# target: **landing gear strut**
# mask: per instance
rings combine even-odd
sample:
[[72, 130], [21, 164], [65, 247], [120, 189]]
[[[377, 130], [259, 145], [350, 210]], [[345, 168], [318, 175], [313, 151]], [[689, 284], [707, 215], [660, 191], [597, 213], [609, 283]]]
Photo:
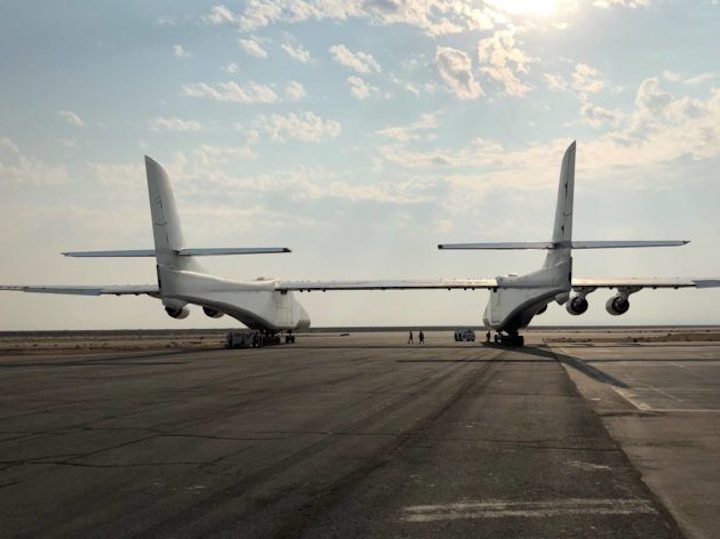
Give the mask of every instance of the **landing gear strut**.
[[496, 333], [494, 336], [494, 343], [504, 346], [509, 346], [520, 347], [524, 346], [524, 337], [516, 332], [510, 332], [506, 333]]

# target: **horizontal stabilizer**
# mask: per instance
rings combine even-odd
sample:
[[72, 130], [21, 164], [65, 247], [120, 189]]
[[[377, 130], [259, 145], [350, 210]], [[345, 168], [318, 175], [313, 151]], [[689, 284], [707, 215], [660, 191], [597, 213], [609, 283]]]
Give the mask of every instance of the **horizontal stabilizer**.
[[445, 250], [527, 250], [531, 249], [535, 250], [540, 249], [548, 250], [565, 248], [582, 249], [638, 248], [655, 247], [668, 247], [685, 245], [690, 242], [686, 240], [645, 240], [641, 241], [583, 241], [561, 242], [497, 242], [475, 243], [438, 244], [438, 249]]
[[155, 249], [144, 249], [142, 250], [126, 250], [104, 251], [90, 251], [68, 252], [63, 252], [62, 255], [69, 257], [155, 257]]
[[[208, 256], [231, 255], [260, 254], [281, 253], [287, 253], [292, 251], [290, 249], [282, 247], [254, 247], [250, 248], [185, 248], [174, 251], [177, 256]], [[145, 249], [141, 250], [125, 250], [103, 251], [93, 251], [63, 252], [62, 255], [70, 257], [154, 257], [156, 253], [154, 249]]]
[[249, 248], [185, 248], [175, 252], [180, 256], [208, 256], [231, 255], [262, 254], [281, 253], [288, 253], [292, 251], [288, 248], [282, 247], [253, 247]]
[[445, 244], [439, 244], [437, 249], [446, 250], [510, 250], [533, 249], [550, 249], [554, 246], [552, 242], [487, 242], [485, 243], [467, 243]]
[[659, 240], [657, 241], [652, 240], [648, 241], [572, 241], [572, 249], [595, 249], [618, 248], [635, 248], [658, 247], [665, 247], [680, 246], [688, 244], [690, 240]]

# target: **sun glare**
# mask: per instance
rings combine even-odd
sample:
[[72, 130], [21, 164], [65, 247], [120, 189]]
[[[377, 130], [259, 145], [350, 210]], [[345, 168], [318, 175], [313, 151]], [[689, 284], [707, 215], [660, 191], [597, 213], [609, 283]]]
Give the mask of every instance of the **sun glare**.
[[550, 16], [556, 13], [558, 6], [558, 0], [491, 0], [488, 2], [501, 10], [511, 14], [535, 16], [545, 17]]

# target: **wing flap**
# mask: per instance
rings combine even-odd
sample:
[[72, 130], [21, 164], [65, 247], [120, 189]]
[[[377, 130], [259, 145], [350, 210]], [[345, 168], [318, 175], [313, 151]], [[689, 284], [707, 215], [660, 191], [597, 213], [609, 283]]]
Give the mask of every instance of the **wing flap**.
[[647, 288], [707, 288], [720, 287], [720, 279], [716, 279], [672, 277], [653, 277], [647, 278], [626, 277], [622, 278], [573, 278], [571, 284], [573, 288], [630, 288], [634, 287]]
[[279, 281], [275, 288], [282, 291], [297, 291], [301, 292], [308, 291], [373, 290], [396, 290], [461, 289], [468, 290], [493, 288], [497, 286], [497, 279], [429, 279], [425, 280], [394, 280], [334, 281]]
[[32, 293], [41, 293], [75, 295], [91, 296], [110, 295], [137, 295], [146, 294], [152, 296], [156, 296], [160, 293], [157, 285], [117, 285], [95, 286], [29, 285], [0, 285], [0, 290], [25, 292]]

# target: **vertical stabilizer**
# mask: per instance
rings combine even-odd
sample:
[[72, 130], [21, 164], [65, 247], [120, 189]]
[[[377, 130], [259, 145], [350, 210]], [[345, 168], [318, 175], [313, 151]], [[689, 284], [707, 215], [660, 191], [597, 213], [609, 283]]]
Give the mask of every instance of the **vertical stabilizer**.
[[552, 237], [552, 243], [561, 245], [551, 249], [547, 257], [545, 267], [552, 267], [570, 259], [571, 255], [570, 243], [572, 239], [573, 209], [575, 173], [575, 164], [576, 142], [573, 142], [567, 149], [562, 160], [553, 232]]
[[179, 216], [177, 210], [173, 191], [167, 173], [161, 165], [149, 157], [145, 156], [148, 190], [156, 258], [158, 266], [165, 266], [175, 269], [192, 269], [195, 264], [191, 257], [177, 256], [177, 252], [184, 247], [184, 243]]

